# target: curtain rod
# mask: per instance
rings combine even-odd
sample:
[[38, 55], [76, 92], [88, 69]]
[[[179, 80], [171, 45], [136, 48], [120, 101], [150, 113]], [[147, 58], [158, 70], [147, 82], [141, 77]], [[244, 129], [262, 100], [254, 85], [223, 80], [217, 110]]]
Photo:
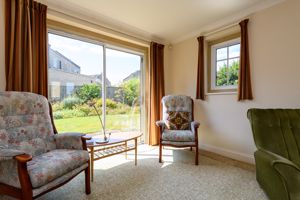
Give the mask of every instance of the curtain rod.
[[235, 22], [235, 23], [224, 26], [216, 29], [212, 31], [207, 32], [205, 33], [204, 31], [204, 34], [201, 34], [205, 37], [206, 37], [220, 32], [231, 28], [235, 26], [239, 25], [239, 22]]
[[136, 42], [142, 42], [148, 44], [152, 41], [151, 40], [139, 38], [140, 37], [133, 36], [123, 32], [106, 27], [97, 23], [92, 22], [85, 19], [82, 19], [74, 16], [57, 10], [50, 7], [48, 7], [48, 11], [50, 11], [50, 15], [52, 13], [53, 15], [58, 14], [62, 15], [66, 17], [73, 18], [79, 21], [95, 26], [105, 30], [108, 31], [112, 32], [112, 34], [119, 34], [120, 37], [124, 37], [128, 39], [130, 39], [139, 40]]

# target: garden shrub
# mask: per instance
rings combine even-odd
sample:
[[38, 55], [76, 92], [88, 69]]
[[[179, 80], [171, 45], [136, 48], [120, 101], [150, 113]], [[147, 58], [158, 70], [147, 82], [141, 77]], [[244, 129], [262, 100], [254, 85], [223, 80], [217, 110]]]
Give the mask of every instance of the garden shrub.
[[101, 85], [93, 84], [85, 84], [78, 88], [75, 93], [77, 97], [83, 101], [84, 103], [88, 102], [88, 101], [99, 97], [101, 93]]
[[62, 119], [76, 117], [86, 117], [87, 115], [83, 112], [79, 110], [74, 110], [75, 109], [71, 110], [66, 110], [58, 111], [53, 113], [54, 119]]
[[81, 104], [81, 100], [79, 98], [75, 97], [69, 97], [65, 98], [62, 102], [63, 108], [66, 109], [71, 109], [76, 105]]
[[63, 108], [62, 104], [59, 102], [55, 102], [57, 103], [53, 103], [51, 104], [52, 108], [53, 113], [54, 112], [62, 110]]
[[63, 115], [61, 111], [56, 111], [54, 112], [53, 113], [53, 118], [56, 119], [63, 119]]
[[[90, 106], [86, 104], [81, 104], [83, 105], [76, 105], [74, 108], [74, 109], [84, 113], [87, 115], [85, 116], [92, 116], [96, 115], [96, 112], [93, 107], [90, 107]], [[101, 114], [102, 113], [100, 109], [98, 109], [98, 112]]]

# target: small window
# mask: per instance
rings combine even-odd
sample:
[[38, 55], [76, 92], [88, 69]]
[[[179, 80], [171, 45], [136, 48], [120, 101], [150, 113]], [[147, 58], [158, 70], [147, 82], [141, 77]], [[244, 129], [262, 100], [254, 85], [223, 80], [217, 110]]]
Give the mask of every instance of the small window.
[[218, 40], [213, 41], [208, 43], [208, 73], [209, 71], [208, 78], [208, 92], [234, 92], [237, 90], [239, 69], [240, 57], [240, 37], [235, 35], [236, 36], [232, 36]]
[[67, 82], [66, 85], [66, 95], [69, 96], [73, 94], [75, 87], [74, 83], [70, 82]]

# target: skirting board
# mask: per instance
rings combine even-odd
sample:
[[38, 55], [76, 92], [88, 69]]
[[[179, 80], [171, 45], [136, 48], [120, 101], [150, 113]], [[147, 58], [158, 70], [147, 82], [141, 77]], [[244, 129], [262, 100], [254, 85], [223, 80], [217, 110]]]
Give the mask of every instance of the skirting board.
[[204, 150], [218, 154], [226, 157], [231, 158], [236, 160], [241, 161], [252, 164], [255, 164], [254, 156], [252, 155], [241, 153], [226, 149], [210, 145], [206, 144], [199, 144], [199, 148]]

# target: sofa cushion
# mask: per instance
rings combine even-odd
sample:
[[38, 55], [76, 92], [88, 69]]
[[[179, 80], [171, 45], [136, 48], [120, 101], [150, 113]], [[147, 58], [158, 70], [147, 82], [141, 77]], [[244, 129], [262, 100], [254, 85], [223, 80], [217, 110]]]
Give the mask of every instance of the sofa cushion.
[[190, 125], [189, 120], [189, 112], [175, 111], [169, 111], [168, 114], [168, 116], [165, 122], [168, 129], [173, 130], [188, 130]]
[[71, 171], [79, 167], [85, 163], [89, 160], [89, 152], [82, 150], [71, 150], [59, 149], [57, 150], [53, 150], [44, 154], [35, 157], [27, 163], [28, 170], [30, 178], [33, 188], [37, 188], [42, 186]]
[[162, 140], [168, 141], [181, 142], [194, 142], [195, 140], [195, 136], [193, 132], [189, 130], [164, 130], [164, 132], [162, 134]]

